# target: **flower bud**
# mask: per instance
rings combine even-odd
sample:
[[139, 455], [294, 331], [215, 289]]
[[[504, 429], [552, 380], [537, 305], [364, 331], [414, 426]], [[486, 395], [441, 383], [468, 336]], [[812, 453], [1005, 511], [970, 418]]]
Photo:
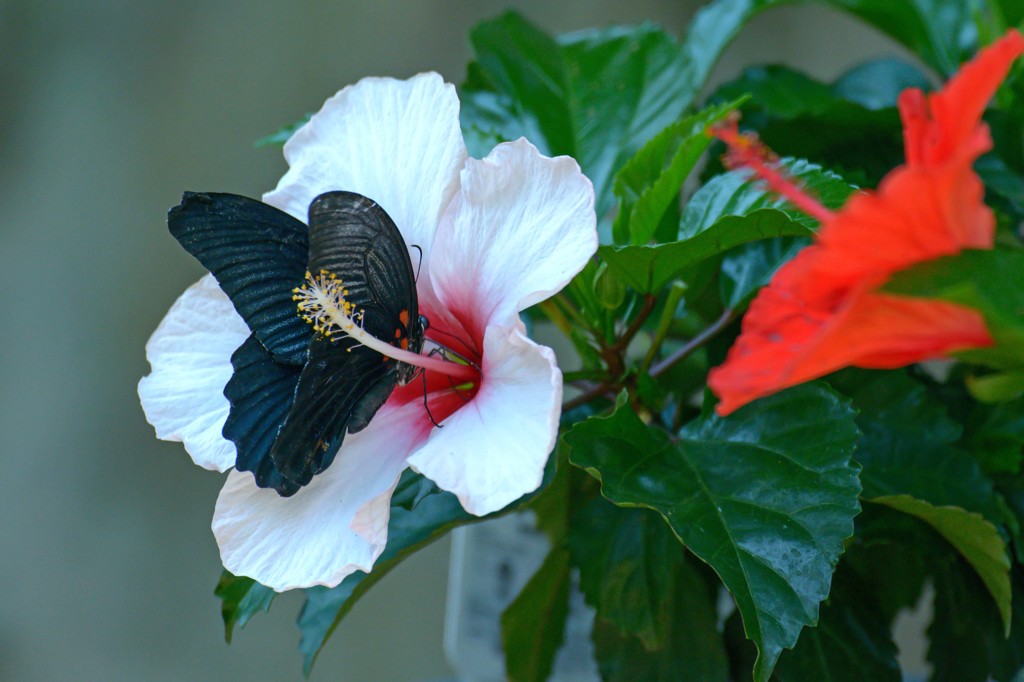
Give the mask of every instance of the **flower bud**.
[[614, 274], [609, 272], [607, 263], [602, 262], [599, 266], [593, 280], [593, 284], [597, 300], [602, 307], [608, 310], [614, 310], [621, 306], [626, 296], [626, 287]]

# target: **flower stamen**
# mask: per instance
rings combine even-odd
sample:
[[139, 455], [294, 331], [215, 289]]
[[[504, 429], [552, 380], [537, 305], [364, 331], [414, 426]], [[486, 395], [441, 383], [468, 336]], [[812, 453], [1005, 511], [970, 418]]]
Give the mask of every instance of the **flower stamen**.
[[738, 128], [739, 115], [735, 111], [722, 122], [709, 128], [708, 133], [724, 142], [728, 147], [728, 151], [723, 157], [723, 162], [728, 169], [749, 168], [768, 185], [769, 190], [785, 198], [800, 210], [823, 223], [832, 217], [833, 213], [826, 208], [815, 198], [807, 194], [778, 164], [778, 157], [752, 132], [741, 133]]
[[348, 336], [358, 343], [402, 363], [438, 372], [462, 380], [475, 380], [479, 375], [479, 369], [467, 365], [443, 360], [409, 351], [377, 338], [364, 329], [364, 311], [346, 299], [349, 293], [340, 277], [322, 268], [315, 276], [307, 270], [305, 284], [292, 289], [293, 299], [297, 304], [298, 314], [306, 322], [312, 325], [314, 332], [332, 341]]
[[334, 334], [352, 335], [356, 327], [362, 330], [363, 311], [355, 308], [353, 304], [347, 300], [348, 290], [344, 288], [343, 282], [334, 274], [322, 268], [315, 277], [309, 271], [305, 273], [307, 283], [292, 290], [292, 299], [297, 302], [298, 313], [303, 320], [312, 325], [315, 332], [329, 338]]

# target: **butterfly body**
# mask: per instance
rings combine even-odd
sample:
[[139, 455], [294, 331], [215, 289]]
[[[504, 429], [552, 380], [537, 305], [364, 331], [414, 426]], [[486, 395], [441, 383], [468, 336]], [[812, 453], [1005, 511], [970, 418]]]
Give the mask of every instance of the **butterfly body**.
[[[355, 433], [366, 427], [397, 385], [409, 382], [418, 370], [367, 347], [331, 326], [332, 295], [340, 297], [338, 305], [352, 312], [363, 331], [400, 349], [420, 353], [426, 325], [418, 310], [414, 272], [408, 250], [397, 227], [384, 210], [370, 199], [351, 192], [330, 192], [316, 197], [309, 207], [309, 227], [280, 210], [254, 200], [227, 194], [186, 194], [179, 206], [170, 211], [168, 221], [172, 234], [212, 272], [254, 334], [232, 356], [234, 374], [224, 390], [231, 406], [223, 434], [237, 446], [236, 468], [254, 473], [257, 485], [276, 489], [282, 495], [292, 495], [331, 464], [347, 433]], [[329, 289], [317, 292], [322, 310], [313, 311], [320, 323], [311, 327], [296, 308], [295, 293], [316, 278]]]

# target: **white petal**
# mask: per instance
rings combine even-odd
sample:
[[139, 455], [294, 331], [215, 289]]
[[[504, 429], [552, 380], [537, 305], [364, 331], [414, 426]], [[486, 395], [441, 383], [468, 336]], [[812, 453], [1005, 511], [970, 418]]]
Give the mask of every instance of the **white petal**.
[[458, 497], [464, 508], [470, 513], [484, 515], [502, 508], [540, 485], [548, 456], [556, 443], [563, 381], [552, 351], [531, 341], [516, 327], [488, 327], [485, 334], [483, 376], [479, 390], [473, 400], [444, 421], [443, 427], [434, 429], [427, 443], [409, 458], [409, 465]]
[[416, 244], [428, 254], [440, 215], [457, 188], [458, 174], [467, 156], [459, 121], [459, 103], [455, 89], [437, 74], [427, 72], [405, 81], [386, 78], [367, 78], [339, 92], [290, 139], [283, 149], [290, 168], [274, 191], [264, 195], [264, 201], [278, 207], [306, 223], [309, 204], [318, 194], [335, 189], [360, 193], [378, 202], [396, 223], [409, 245]]
[[453, 199], [438, 229], [430, 273], [434, 287], [444, 304], [464, 318], [464, 323], [480, 332], [489, 324], [512, 324], [514, 314], [560, 290], [585, 264], [597, 248], [597, 239], [593, 187], [574, 160], [567, 157], [545, 158], [528, 142], [523, 139], [499, 145], [485, 160], [468, 160], [461, 176], [461, 189]]
[[195, 463], [205, 468], [223, 471], [234, 465], [236, 454], [234, 444], [223, 438], [221, 434], [230, 406], [222, 391], [232, 374], [231, 355], [249, 335], [248, 328], [210, 274], [185, 291], [172, 307], [146, 345], [146, 353], [153, 372], [141, 380], [138, 387], [139, 396], [148, 421], [155, 427], [158, 439], [182, 442]]
[[386, 544], [391, 495], [411, 449], [424, 439], [430, 424], [421, 418], [422, 403], [410, 403], [397, 408], [386, 404], [362, 432], [348, 435], [333, 465], [292, 497], [280, 497], [274, 490], [257, 488], [250, 473], [232, 471], [216, 503], [213, 526], [224, 567], [236, 575], [245, 575], [279, 591], [315, 585], [335, 586], [356, 570], [369, 571]]

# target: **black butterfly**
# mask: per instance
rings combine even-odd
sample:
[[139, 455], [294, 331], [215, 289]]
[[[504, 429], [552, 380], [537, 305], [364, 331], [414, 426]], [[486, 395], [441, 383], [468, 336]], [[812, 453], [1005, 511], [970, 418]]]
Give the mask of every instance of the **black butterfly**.
[[231, 358], [234, 373], [224, 390], [231, 409], [222, 433], [237, 446], [236, 469], [253, 472], [257, 486], [275, 488], [283, 497], [292, 495], [330, 465], [346, 434], [364, 429], [398, 384], [405, 384], [415, 376], [416, 368], [383, 355], [342, 334], [329, 335], [301, 318], [293, 292], [307, 283], [307, 276], [336, 277], [346, 290], [346, 299], [361, 311], [361, 325], [370, 335], [418, 354], [423, 343], [427, 320], [419, 315], [414, 273], [407, 247], [392, 219], [373, 200], [351, 192], [328, 192], [315, 198], [309, 208], [309, 227], [274, 207], [242, 196], [217, 193], [185, 193], [180, 204], [168, 212], [168, 227], [180, 244], [210, 270], [252, 332]]

